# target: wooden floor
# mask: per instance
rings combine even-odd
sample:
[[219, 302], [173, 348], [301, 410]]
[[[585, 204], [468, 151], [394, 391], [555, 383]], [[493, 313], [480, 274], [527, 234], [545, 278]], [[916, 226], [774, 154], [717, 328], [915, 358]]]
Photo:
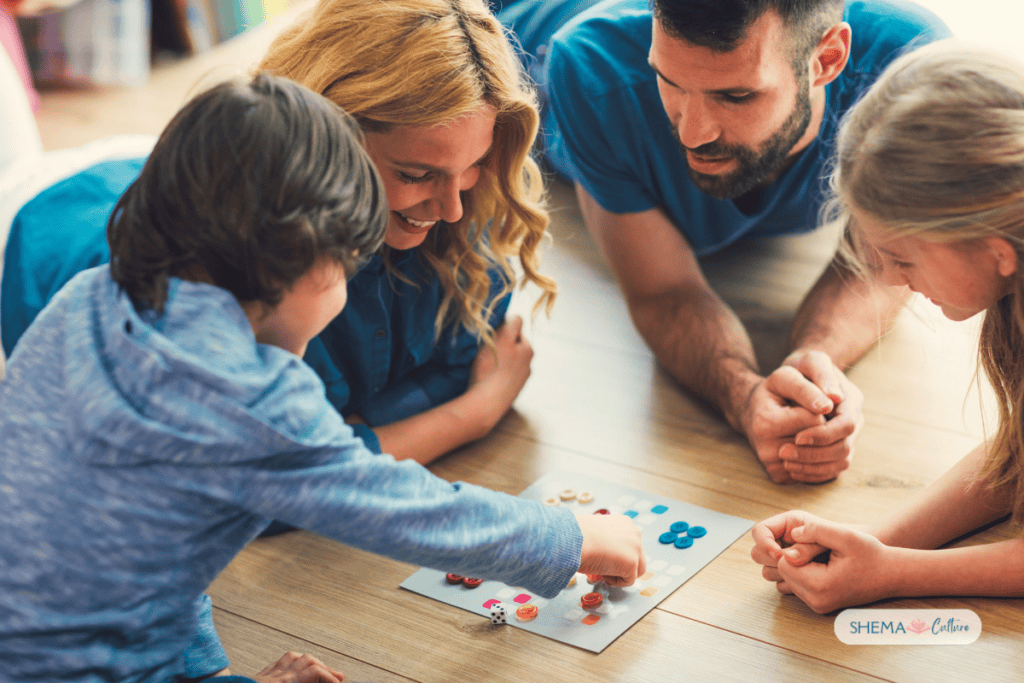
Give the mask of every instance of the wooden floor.
[[[356, 551], [303, 531], [258, 541], [242, 552], [211, 587], [217, 624], [236, 673], [251, 675], [289, 649], [312, 653], [345, 672], [349, 681], [773, 681], [1024, 681], [1024, 601], [940, 598], [884, 602], [891, 608], [969, 608], [980, 615], [984, 632], [969, 646], [846, 646], [833, 633], [834, 616], [818, 616], [793, 597], [780, 597], [748, 556], [753, 542], [746, 535], [598, 656], [513, 628], [492, 627], [488, 620], [397, 588], [415, 567]], [[631, 325], [613, 279], [583, 226], [569, 187], [552, 182], [553, 234], [543, 269], [559, 281], [561, 292], [552, 319], [539, 318], [529, 333], [536, 352], [530, 382], [492, 436], [444, 457], [431, 470], [449, 480], [462, 480], [514, 494], [555, 468], [589, 472], [641, 489], [755, 521], [794, 506], [845, 522], [868, 522], [882, 516], [930, 483], [980, 440], [984, 428], [977, 391], [972, 389], [977, 324], [952, 325], [919, 300], [901, 317], [895, 329], [849, 373], [866, 394], [866, 420], [852, 469], [831, 484], [781, 487], [770, 484], [745, 443], [718, 416], [683, 393], [657, 366]], [[111, 133], [158, 132], [202, 76], [217, 78], [242, 71], [262, 53], [280, 22], [254, 31], [201, 58], [160, 68], [146, 88], [44, 93], [39, 121], [47, 149], [76, 145]], [[711, 279], [752, 330], [763, 363], [770, 367], [784, 355], [791, 314], [834, 248], [835, 235], [822, 233], [739, 246], [704, 262]], [[964, 542], [970, 543], [1008, 537], [1020, 531], [1004, 522]], [[528, 291], [513, 306], [526, 314], [532, 301]]]

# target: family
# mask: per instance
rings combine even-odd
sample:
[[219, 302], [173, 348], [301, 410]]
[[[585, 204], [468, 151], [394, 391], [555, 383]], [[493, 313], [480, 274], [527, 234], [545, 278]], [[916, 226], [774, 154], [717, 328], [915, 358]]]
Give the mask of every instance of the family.
[[[1024, 520], [1024, 281], [1018, 273], [1024, 224], [1024, 64], [955, 42], [937, 17], [905, 0], [580, 0], [323, 0], [275, 40], [248, 80], [223, 83], [195, 97], [174, 117], [146, 158], [109, 159], [50, 186], [26, 203], [14, 218], [4, 254], [0, 323], [7, 365], [0, 387], [0, 539], [0, 638], [12, 680], [187, 681], [231, 673], [213, 626], [207, 585], [256, 536], [297, 527], [400, 561], [498, 580], [552, 597], [579, 571], [628, 587], [646, 570], [638, 528], [624, 515], [588, 516], [433, 476], [422, 466], [492, 430], [527, 382], [533, 353], [518, 317], [506, 316], [512, 290], [527, 281], [541, 291], [535, 308], [551, 309], [557, 285], [540, 271], [537, 251], [547, 229], [542, 167], [573, 183], [585, 223], [617, 279], [635, 326], [660, 363], [681, 385], [717, 408], [777, 484], [828, 482], [849, 467], [863, 418], [863, 394], [843, 373], [888, 329], [912, 292], [921, 292], [954, 321], [985, 312], [979, 357], [1000, 401], [1000, 429], [907, 507], [871, 528], [852, 528], [792, 510], [755, 525], [753, 557], [766, 579], [820, 613], [891, 597], [934, 595], [1024, 596], [1024, 538], [954, 550], [936, 547], [1007, 515]], [[708, 284], [698, 259], [741, 239], [807, 232], [825, 223], [843, 226], [843, 243], [796, 313], [788, 358], [777, 368], [761, 369], [743, 323]], [[342, 674], [309, 656], [286, 655], [259, 674], [256, 681], [339, 681]]]

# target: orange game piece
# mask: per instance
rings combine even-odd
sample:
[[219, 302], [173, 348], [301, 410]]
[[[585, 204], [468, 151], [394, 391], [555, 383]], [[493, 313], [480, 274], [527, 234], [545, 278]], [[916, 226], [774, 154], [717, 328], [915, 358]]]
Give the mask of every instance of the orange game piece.
[[581, 600], [581, 606], [585, 609], [593, 609], [600, 606], [603, 601], [603, 596], [597, 592], [591, 592], [584, 595]]
[[534, 619], [537, 615], [539, 611], [537, 606], [533, 604], [525, 604], [516, 609], [516, 617], [521, 621], [529, 621]]

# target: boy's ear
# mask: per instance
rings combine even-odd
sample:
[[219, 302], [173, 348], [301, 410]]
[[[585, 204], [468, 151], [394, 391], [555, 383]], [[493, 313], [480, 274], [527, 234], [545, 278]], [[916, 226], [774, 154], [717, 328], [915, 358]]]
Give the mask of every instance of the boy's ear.
[[812, 87], [824, 86], [836, 79], [844, 69], [849, 59], [850, 54], [852, 30], [849, 24], [845, 22], [841, 22], [831, 27], [822, 37], [812, 55]]
[[1018, 263], [1018, 255], [1016, 250], [1010, 242], [1004, 238], [996, 236], [990, 236], [984, 240], [995, 257], [998, 273], [1003, 277], [1009, 277], [1016, 272]]

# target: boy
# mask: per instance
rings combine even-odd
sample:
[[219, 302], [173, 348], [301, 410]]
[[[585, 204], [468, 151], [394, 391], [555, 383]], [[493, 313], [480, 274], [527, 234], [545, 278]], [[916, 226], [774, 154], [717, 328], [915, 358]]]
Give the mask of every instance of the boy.
[[326, 400], [322, 383], [300, 357], [306, 345], [346, 304], [345, 276], [356, 272], [359, 258], [379, 248], [388, 219], [383, 188], [351, 119], [327, 100], [291, 82], [260, 74], [249, 84], [225, 83], [195, 98], [168, 125], [139, 177], [119, 200], [108, 224], [112, 263], [78, 274], [40, 314], [11, 358], [0, 391], [0, 494], [6, 499], [0, 527], [0, 675], [6, 679], [164, 681], [207, 676], [228, 664], [211, 630], [209, 603], [202, 592], [226, 564], [273, 519], [407, 562], [505, 581], [551, 597], [577, 572], [603, 575], [611, 584], [629, 585], [645, 570], [639, 532], [627, 517], [584, 517], [465, 484], [448, 484], [417, 465], [370, 453]]

